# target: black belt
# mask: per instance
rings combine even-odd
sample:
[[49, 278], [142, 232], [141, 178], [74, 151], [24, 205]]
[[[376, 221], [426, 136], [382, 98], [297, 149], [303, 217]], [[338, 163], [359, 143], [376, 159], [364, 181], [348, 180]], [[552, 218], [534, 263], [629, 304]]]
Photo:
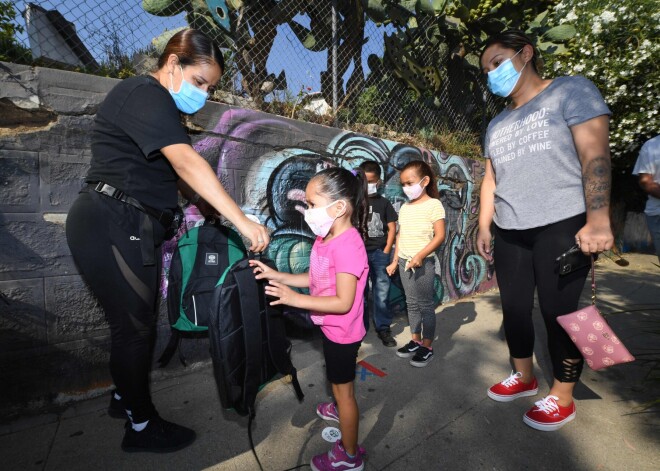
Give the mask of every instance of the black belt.
[[134, 198], [126, 194], [122, 191], [104, 182], [101, 181], [93, 183], [88, 183], [88, 188], [122, 202], [133, 206], [145, 213], [150, 215], [160, 222], [165, 228], [170, 228], [174, 216], [174, 212], [169, 210], [163, 211], [144, 205]]
[[144, 205], [134, 198], [126, 194], [122, 191], [104, 182], [95, 182], [89, 183], [80, 192], [85, 192], [91, 190], [132, 206], [141, 211], [144, 215], [140, 223], [140, 241], [143, 265], [148, 266], [155, 264], [154, 251], [155, 243], [152, 222], [148, 216], [155, 218], [164, 228], [169, 229], [172, 224], [174, 213], [173, 211], [161, 211], [151, 207]]

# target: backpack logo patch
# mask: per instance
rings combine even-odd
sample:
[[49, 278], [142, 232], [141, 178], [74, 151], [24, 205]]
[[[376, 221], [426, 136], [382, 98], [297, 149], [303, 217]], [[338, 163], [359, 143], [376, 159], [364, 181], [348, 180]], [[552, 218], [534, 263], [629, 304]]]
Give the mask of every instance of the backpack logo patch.
[[216, 253], [206, 253], [206, 256], [205, 265], [218, 265], [218, 254]]

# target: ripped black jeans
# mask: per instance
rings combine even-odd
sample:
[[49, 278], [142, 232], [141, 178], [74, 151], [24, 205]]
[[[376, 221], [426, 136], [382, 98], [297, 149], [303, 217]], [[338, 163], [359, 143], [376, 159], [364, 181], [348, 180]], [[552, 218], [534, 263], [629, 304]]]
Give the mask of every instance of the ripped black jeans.
[[534, 291], [537, 290], [540, 308], [547, 331], [547, 341], [555, 379], [564, 382], [578, 382], [584, 362], [579, 351], [556, 320], [557, 316], [576, 311], [589, 269], [588, 267], [563, 276], [559, 276], [556, 258], [575, 244], [575, 235], [586, 223], [585, 213], [565, 220], [541, 227], [524, 230], [505, 230], [495, 226], [494, 235], [494, 261], [502, 305], [504, 329], [510, 354], [513, 358], [527, 358], [533, 356], [535, 335], [532, 314], [534, 303]]
[[[111, 331], [110, 373], [126, 408], [132, 411], [133, 422], [140, 423], [148, 420], [156, 414], [150, 396], [149, 377], [154, 338], [161, 268], [161, 252], [159, 247], [154, 247], [155, 265], [143, 266], [140, 236], [140, 219], [145, 216], [138, 209], [94, 192], [81, 193], [70, 209], [66, 224], [66, 235], [70, 250], [83, 278], [97, 298], [105, 313]], [[164, 230], [156, 221], [154, 225], [154, 239], [159, 246], [162, 241]]]

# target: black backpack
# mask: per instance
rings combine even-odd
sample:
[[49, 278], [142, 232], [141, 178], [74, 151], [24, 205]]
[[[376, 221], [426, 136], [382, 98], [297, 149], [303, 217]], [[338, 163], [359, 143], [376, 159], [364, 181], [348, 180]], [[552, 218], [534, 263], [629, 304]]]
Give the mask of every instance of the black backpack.
[[[251, 420], [255, 415], [254, 405], [257, 393], [264, 384], [274, 379], [277, 375], [290, 376], [297, 397], [300, 402], [304, 396], [297, 378], [297, 372], [290, 359], [291, 343], [286, 337], [283, 313], [282, 308], [270, 306], [264, 291], [266, 280], [256, 280], [248, 259], [243, 259], [231, 266], [222, 283], [215, 289], [209, 320], [210, 347], [215, 377], [222, 405], [226, 408], [233, 408], [241, 415], [249, 415]], [[275, 269], [274, 263], [270, 259], [260, 258], [261, 262]]]

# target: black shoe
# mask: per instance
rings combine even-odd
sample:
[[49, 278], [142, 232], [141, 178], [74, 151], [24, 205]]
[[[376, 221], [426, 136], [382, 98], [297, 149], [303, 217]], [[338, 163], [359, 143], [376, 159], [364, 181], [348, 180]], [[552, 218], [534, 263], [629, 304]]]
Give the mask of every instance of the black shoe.
[[124, 419], [124, 420], [129, 419], [122, 401], [115, 398], [115, 389], [111, 393], [111, 400], [107, 412], [108, 415], [113, 418]]
[[384, 330], [377, 332], [377, 334], [379, 338], [382, 342], [384, 346], [389, 347], [396, 347], [396, 342], [392, 336], [391, 332], [389, 329], [385, 330]]
[[157, 415], [148, 421], [148, 425], [140, 433], [132, 429], [130, 422], [127, 423], [126, 430], [121, 446], [122, 450], [126, 452], [149, 452], [162, 453], [173, 452], [184, 448], [191, 444], [196, 438], [196, 433], [190, 429], [164, 420]]
[[420, 344], [412, 340], [408, 344], [398, 349], [396, 353], [398, 357], [405, 358], [409, 358], [414, 356], [417, 351], [421, 346]]
[[417, 367], [424, 367], [428, 365], [433, 358], [433, 351], [430, 349], [423, 346], [420, 346], [413, 357], [410, 361], [410, 365]]

